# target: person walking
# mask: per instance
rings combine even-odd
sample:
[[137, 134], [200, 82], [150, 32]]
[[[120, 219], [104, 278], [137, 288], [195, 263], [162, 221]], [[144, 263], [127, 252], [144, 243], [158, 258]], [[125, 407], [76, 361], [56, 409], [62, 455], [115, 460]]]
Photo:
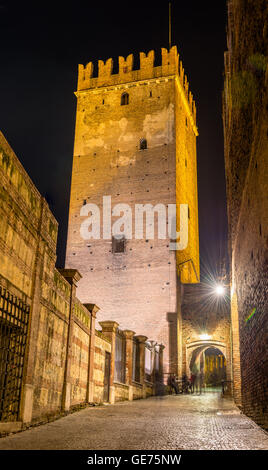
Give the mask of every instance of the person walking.
[[199, 382], [200, 394], [201, 394], [203, 390], [204, 376], [203, 370], [200, 371], [200, 376], [199, 381], [200, 383]]
[[199, 395], [200, 393], [200, 371], [198, 371], [196, 375], [196, 390]]
[[190, 385], [191, 389], [191, 393], [194, 393], [195, 389], [195, 387], [196, 375], [192, 372], [191, 371], [190, 381], [191, 387]]
[[189, 391], [189, 382], [188, 378], [186, 374], [184, 374], [182, 378], [182, 393], [188, 393]]
[[178, 394], [178, 387], [176, 382], [176, 378], [174, 374], [173, 374], [170, 379], [170, 384], [172, 388], [173, 390], [174, 388], [175, 393]]
[[198, 394], [201, 394], [202, 393], [203, 379], [203, 374], [202, 370], [198, 370], [196, 378], [196, 389], [198, 392]]

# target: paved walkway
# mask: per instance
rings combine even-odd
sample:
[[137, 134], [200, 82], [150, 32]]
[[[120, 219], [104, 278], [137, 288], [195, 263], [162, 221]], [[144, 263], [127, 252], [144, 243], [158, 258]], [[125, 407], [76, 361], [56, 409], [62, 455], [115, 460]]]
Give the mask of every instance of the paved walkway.
[[105, 449], [109, 450], [138, 449], [144, 450], [187, 449], [215, 450], [220, 449], [262, 449], [268, 450], [268, 435], [251, 420], [240, 413], [231, 400], [222, 399], [218, 393], [208, 392], [200, 396], [196, 395], [185, 395], [157, 397], [131, 402], [124, 402], [111, 405], [85, 409], [50, 423], [0, 439], [0, 449], [77, 449], [96, 450]]

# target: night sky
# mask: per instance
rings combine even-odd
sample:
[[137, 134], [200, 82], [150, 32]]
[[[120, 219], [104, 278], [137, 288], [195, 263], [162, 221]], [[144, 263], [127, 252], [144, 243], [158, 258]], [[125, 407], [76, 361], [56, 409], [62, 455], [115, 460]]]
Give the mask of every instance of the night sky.
[[[42, 195], [46, 197], [51, 209], [59, 223], [58, 252], [57, 266], [62, 267], [64, 263], [75, 119], [76, 102], [77, 64], [93, 61], [97, 72], [97, 60], [113, 57], [116, 69], [118, 55], [126, 56], [130, 53], [135, 53], [134, 68], [138, 68], [138, 52], [154, 49], [156, 53], [156, 65], [160, 65], [161, 47], [168, 47], [168, 1], [104, 2], [78, 1], [60, 2], [23, 1], [19, 2], [0, 0], [0, 58], [1, 62], [0, 111], [0, 128]], [[200, 250], [203, 278], [207, 271], [216, 271], [218, 262], [227, 253], [227, 229], [221, 99], [223, 86], [224, 52], [226, 48], [226, 1], [172, 0], [172, 45], [177, 45], [197, 106], [197, 116], [199, 135], [197, 143], [199, 208]]]

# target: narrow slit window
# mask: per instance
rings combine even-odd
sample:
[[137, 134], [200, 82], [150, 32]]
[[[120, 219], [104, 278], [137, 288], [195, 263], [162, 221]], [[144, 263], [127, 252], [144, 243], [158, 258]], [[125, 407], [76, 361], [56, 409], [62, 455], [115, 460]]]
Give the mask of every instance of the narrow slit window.
[[141, 139], [140, 142], [140, 150], [148, 149], [147, 148], [147, 140], [145, 139]]
[[129, 94], [127, 93], [123, 93], [121, 96], [121, 105], [128, 105], [129, 103]]
[[126, 245], [125, 241], [125, 237], [124, 236], [118, 237], [120, 236], [113, 236], [112, 239], [112, 252], [115, 253], [124, 253], [125, 251]]

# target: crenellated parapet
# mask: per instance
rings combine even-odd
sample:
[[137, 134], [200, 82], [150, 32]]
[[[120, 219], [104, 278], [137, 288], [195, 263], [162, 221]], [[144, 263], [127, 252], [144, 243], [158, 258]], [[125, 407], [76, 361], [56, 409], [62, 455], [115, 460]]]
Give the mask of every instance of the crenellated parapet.
[[105, 62], [101, 60], [98, 61], [98, 86], [100, 86], [105, 85], [111, 76], [112, 74], [113, 66], [113, 62], [112, 58], [107, 59]]
[[160, 49], [162, 57], [161, 66], [154, 66], [155, 54], [152, 49], [147, 55], [141, 51], [139, 55], [140, 63], [140, 68], [133, 71], [133, 64], [134, 60], [132, 53], [125, 58], [121, 56], [118, 57], [119, 71], [116, 75], [113, 72], [113, 60], [110, 58], [105, 61], [101, 60], [98, 61], [98, 76], [93, 77], [93, 63], [89, 62], [85, 67], [79, 63], [78, 74], [78, 91], [107, 86], [113, 86], [125, 83], [160, 78], [160, 77], [175, 76], [190, 108], [191, 113], [195, 123], [196, 119], [196, 109], [192, 94], [189, 90], [189, 84], [177, 51], [177, 47], [173, 46], [169, 51], [165, 48]]
[[155, 53], [152, 49], [147, 55], [143, 52], [140, 52], [140, 78], [143, 79], [151, 78], [152, 72], [154, 68]]

